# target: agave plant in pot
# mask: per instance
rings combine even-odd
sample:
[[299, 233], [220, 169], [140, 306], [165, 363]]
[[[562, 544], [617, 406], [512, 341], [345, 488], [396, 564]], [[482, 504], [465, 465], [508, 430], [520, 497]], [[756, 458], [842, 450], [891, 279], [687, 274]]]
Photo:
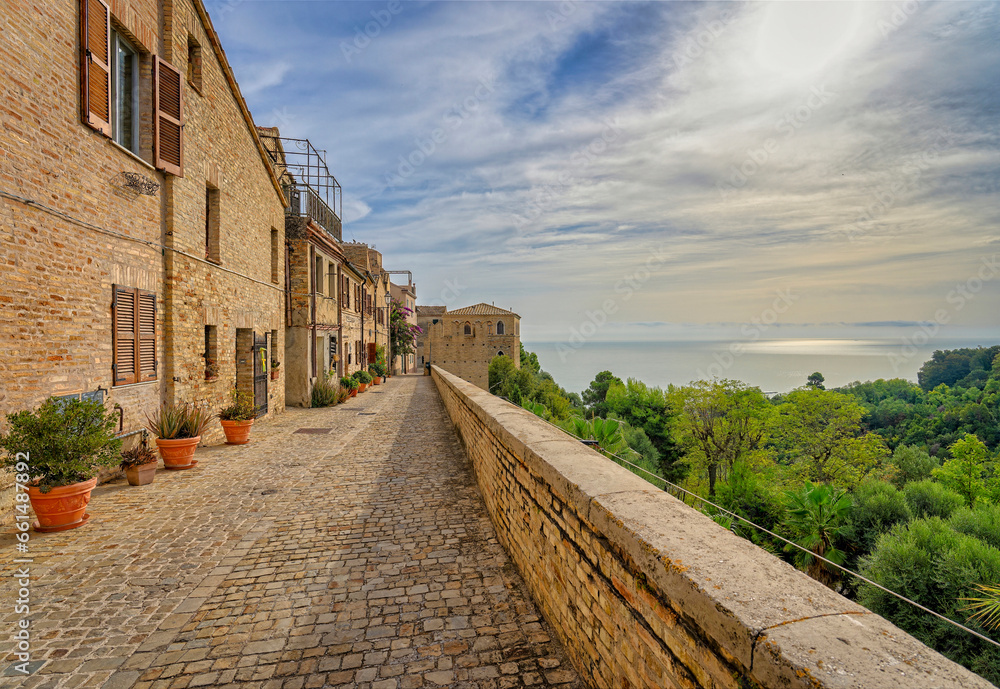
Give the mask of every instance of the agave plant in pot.
[[249, 439], [250, 431], [256, 417], [256, 410], [252, 395], [245, 391], [235, 389], [231, 391], [232, 404], [219, 411], [219, 418], [227, 439], [227, 444], [246, 444]]
[[177, 470], [193, 468], [197, 463], [193, 458], [198, 443], [212, 416], [206, 409], [186, 404], [171, 404], [163, 403], [152, 416], [147, 415], [147, 428], [153, 435], [166, 469]]
[[[38, 519], [34, 524], [35, 531], [46, 532], [61, 531], [80, 527], [88, 521], [87, 507], [101, 467], [114, 465], [118, 460], [121, 441], [115, 437], [118, 415], [109, 412], [101, 402], [50, 398], [35, 410], [7, 414], [8, 432], [0, 437], [0, 445], [7, 453], [0, 460], [0, 466], [14, 471], [17, 484], [26, 484], [28, 499]], [[18, 513], [26, 509], [18, 494], [17, 507]]]
[[129, 485], [136, 486], [148, 485], [153, 482], [158, 463], [156, 453], [149, 448], [146, 434], [144, 430], [140, 441], [136, 445], [121, 452], [121, 461], [119, 465], [124, 472]]

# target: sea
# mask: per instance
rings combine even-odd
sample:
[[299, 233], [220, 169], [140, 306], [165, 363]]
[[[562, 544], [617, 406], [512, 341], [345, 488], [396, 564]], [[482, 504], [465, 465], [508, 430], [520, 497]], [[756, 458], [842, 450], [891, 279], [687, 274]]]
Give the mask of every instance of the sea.
[[937, 340], [920, 346], [898, 339], [886, 340], [802, 339], [759, 340], [755, 342], [703, 341], [610, 342], [588, 341], [575, 348], [564, 342], [524, 342], [524, 348], [538, 355], [542, 369], [550, 373], [559, 385], [570, 392], [580, 392], [587, 388], [598, 372], [609, 370], [621, 379], [636, 378], [651, 386], [684, 385], [692, 381], [719, 378], [739, 380], [770, 394], [783, 393], [805, 385], [808, 376], [814, 372], [823, 374], [826, 388], [840, 387], [855, 381], [901, 378], [916, 382], [919, 369], [935, 350], [996, 345], [1000, 340]]

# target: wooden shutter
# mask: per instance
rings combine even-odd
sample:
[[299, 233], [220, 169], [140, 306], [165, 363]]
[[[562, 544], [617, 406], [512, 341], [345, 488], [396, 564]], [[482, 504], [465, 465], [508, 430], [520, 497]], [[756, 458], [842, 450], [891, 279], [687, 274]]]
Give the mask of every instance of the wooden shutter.
[[110, 119], [111, 115], [110, 24], [110, 7], [102, 0], [80, 0], [81, 64], [81, 105], [83, 122], [108, 137], [112, 135]]
[[369, 363], [375, 363], [377, 360], [377, 356], [376, 343], [367, 343], [367, 349], [368, 359]]
[[137, 350], [139, 355], [138, 380], [143, 381], [155, 380], [157, 376], [156, 343], [156, 296], [153, 292], [137, 291], [138, 299], [138, 335]]
[[183, 177], [182, 164], [183, 149], [182, 106], [182, 82], [180, 72], [169, 63], [156, 56], [154, 66], [154, 82], [153, 86], [154, 104], [154, 132], [155, 166], [165, 172]]
[[123, 385], [137, 382], [137, 361], [136, 344], [137, 340], [136, 293], [133, 288], [123, 288], [116, 285], [113, 289], [112, 323], [113, 331], [113, 375], [114, 385]]

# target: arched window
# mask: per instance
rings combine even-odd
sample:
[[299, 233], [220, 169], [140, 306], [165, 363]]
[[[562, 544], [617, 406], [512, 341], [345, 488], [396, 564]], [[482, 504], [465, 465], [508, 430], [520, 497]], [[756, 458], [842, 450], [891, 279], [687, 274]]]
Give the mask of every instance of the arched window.
[[466, 322], [464, 326], [464, 334], [467, 335], [472, 335], [472, 327], [470, 323]]
[[497, 356], [503, 356], [505, 355], [503, 351], [502, 350], [497, 352]]
[[503, 321], [498, 321], [497, 323], [497, 327], [496, 331], [497, 335], [503, 335], [505, 334], [505, 330]]

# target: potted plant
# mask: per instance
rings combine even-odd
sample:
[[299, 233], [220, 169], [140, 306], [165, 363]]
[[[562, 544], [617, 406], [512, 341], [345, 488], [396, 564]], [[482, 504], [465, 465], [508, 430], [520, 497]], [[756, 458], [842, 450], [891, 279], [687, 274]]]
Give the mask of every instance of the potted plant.
[[341, 387], [349, 391], [349, 397], [356, 397], [359, 387], [358, 381], [352, 377], [345, 376], [340, 379]]
[[357, 381], [359, 385], [359, 392], [364, 392], [372, 381], [372, 376], [367, 371], [359, 370], [352, 375]]
[[280, 373], [279, 369], [281, 364], [279, 360], [275, 357], [272, 357], [271, 361], [270, 380], [278, 380]]
[[235, 389], [231, 391], [232, 404], [220, 410], [218, 416], [226, 436], [226, 444], [247, 444], [249, 437], [250, 431], [256, 417], [256, 409], [252, 395], [248, 392]]
[[186, 404], [164, 404], [152, 416], [146, 415], [147, 428], [153, 435], [166, 469], [179, 470], [192, 468], [198, 463], [193, 458], [195, 450], [212, 416], [207, 410]]
[[9, 431], [0, 437], [0, 446], [8, 453], [0, 461], [0, 466], [15, 472], [17, 484], [28, 484], [28, 499], [38, 519], [33, 525], [36, 531], [45, 532], [61, 531], [80, 527], [90, 519], [86, 511], [101, 466], [114, 466], [118, 460], [121, 441], [115, 437], [117, 414], [111, 413], [100, 402], [49, 398], [38, 409], [7, 414]]
[[153, 482], [158, 464], [157, 455], [148, 447], [147, 434], [143, 432], [140, 443], [121, 452], [121, 461], [119, 466], [124, 472], [129, 485], [136, 486], [148, 485]]
[[378, 385], [382, 383], [385, 375], [385, 366], [381, 362], [377, 362], [369, 365], [368, 370], [373, 379], [373, 384]]
[[206, 360], [205, 375], [205, 380], [209, 382], [217, 380], [219, 375], [219, 365], [213, 360]]

